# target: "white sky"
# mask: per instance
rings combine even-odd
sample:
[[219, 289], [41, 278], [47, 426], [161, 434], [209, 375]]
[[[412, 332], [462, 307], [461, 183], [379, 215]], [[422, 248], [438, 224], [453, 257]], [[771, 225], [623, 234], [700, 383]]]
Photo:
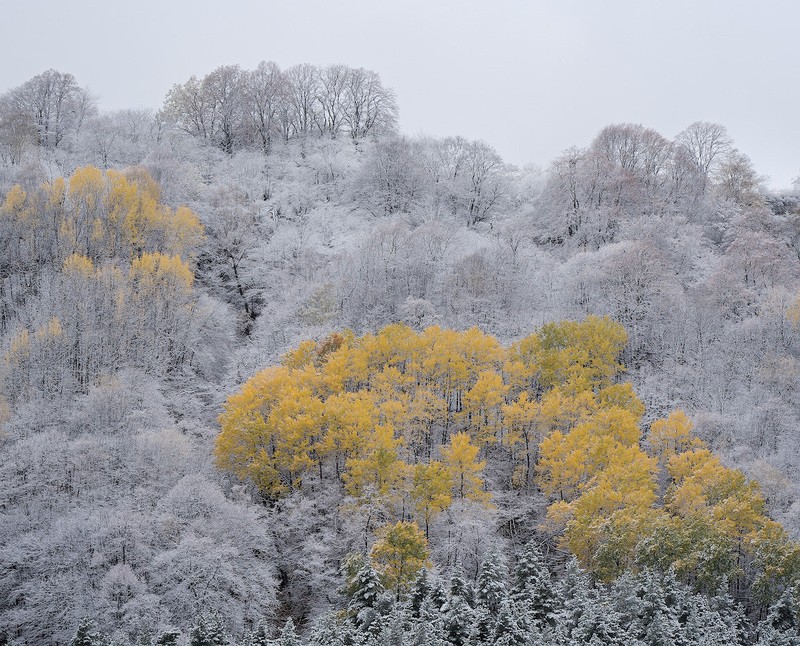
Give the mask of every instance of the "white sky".
[[127, 3], [93, 0], [11, 0], [3, 6], [4, 32], [0, 38], [0, 92], [15, 86], [50, 67], [72, 74], [100, 97], [100, 108], [159, 107], [169, 86], [228, 63], [252, 69], [260, 60], [274, 60], [284, 68], [301, 61], [321, 65], [340, 63], [373, 69], [397, 92], [401, 127], [407, 134], [459, 135], [487, 140], [508, 162], [546, 164], [568, 146], [586, 146], [601, 128], [611, 123], [640, 122], [671, 138], [694, 120], [720, 122], [774, 188], [787, 187], [800, 172], [800, 3], [796, 0], [482, 0], [250, 0], [137, 0]]

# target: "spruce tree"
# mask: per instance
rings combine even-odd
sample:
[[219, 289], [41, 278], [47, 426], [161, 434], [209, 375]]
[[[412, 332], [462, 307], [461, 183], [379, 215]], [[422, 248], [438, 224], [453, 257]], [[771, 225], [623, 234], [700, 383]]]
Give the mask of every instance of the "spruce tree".
[[635, 639], [621, 627], [619, 615], [609, 605], [594, 597], [587, 599], [583, 612], [577, 620], [577, 624], [572, 631], [569, 644], [586, 644], [590, 643], [607, 646], [631, 646], [636, 643]]
[[190, 632], [189, 642], [189, 646], [227, 646], [229, 643], [228, 639], [218, 618], [214, 617], [207, 617], [201, 614], [196, 620]]
[[292, 618], [289, 616], [284, 626], [278, 639], [273, 642], [274, 646], [301, 646], [300, 639], [296, 631], [295, 625]]
[[360, 635], [359, 637], [350, 623], [338, 620], [336, 616], [332, 614], [322, 618], [312, 629], [308, 642], [310, 646], [353, 646], [361, 643]]
[[423, 568], [419, 572], [415, 580], [412, 585], [408, 600], [409, 606], [413, 617], [419, 617], [419, 613], [423, 603], [430, 593], [432, 589], [427, 568]]
[[479, 604], [475, 612], [475, 618], [471, 629], [468, 643], [472, 646], [479, 646], [493, 644], [496, 620], [496, 614], [486, 606]]
[[71, 642], [71, 646], [103, 646], [108, 642], [103, 634], [97, 630], [95, 623], [88, 618], [83, 618], [77, 627], [75, 636]]
[[526, 639], [525, 632], [519, 625], [517, 620], [515, 611], [508, 599], [504, 599], [500, 605], [494, 627], [494, 639], [492, 643], [507, 646], [524, 646]]
[[271, 641], [269, 637], [269, 632], [264, 623], [260, 623], [256, 629], [249, 636], [246, 642], [246, 646], [271, 646]]
[[718, 613], [721, 619], [729, 627], [732, 638], [729, 644], [740, 646], [751, 643], [752, 626], [748, 620], [741, 605], [736, 603], [729, 592], [728, 577], [724, 577], [716, 593], [709, 600], [709, 608]]
[[500, 556], [494, 546], [486, 555], [480, 567], [477, 585], [477, 603], [492, 612], [497, 612], [503, 602], [507, 597], [507, 591], [505, 582], [507, 571], [501, 560]]
[[514, 573], [514, 585], [512, 596], [517, 603], [527, 615], [526, 619], [538, 626], [555, 625], [555, 613], [556, 607], [555, 596], [549, 572], [544, 564], [541, 552], [535, 543], [529, 542], [523, 553], [517, 560]]
[[733, 646], [739, 644], [735, 630], [723, 619], [719, 613], [711, 608], [705, 598], [700, 595], [691, 595], [689, 615], [684, 630], [685, 642], [689, 644], [702, 644], [706, 646]]
[[560, 603], [556, 614], [557, 632], [562, 639], [570, 637], [590, 603], [590, 591], [588, 582], [576, 559], [573, 557], [567, 564], [559, 589]]
[[451, 578], [450, 593], [451, 598], [458, 595], [470, 608], [475, 608], [475, 594], [472, 585], [468, 582], [464, 576], [463, 571], [459, 565], [455, 570]]
[[379, 575], [368, 562], [356, 574], [353, 580], [348, 586], [350, 594], [350, 598], [347, 609], [357, 615], [362, 609], [374, 607], [383, 591], [383, 587], [380, 582]]
[[678, 620], [678, 612], [680, 605], [677, 597], [678, 593], [673, 585], [673, 580], [668, 577], [662, 578], [656, 573], [648, 571], [643, 574], [643, 593], [640, 614], [638, 622], [640, 627], [639, 636], [642, 641], [649, 646], [680, 646], [683, 641]]
[[464, 646], [468, 641], [474, 619], [474, 614], [472, 609], [465, 599], [458, 593], [452, 593], [444, 609], [443, 623], [444, 635], [447, 641], [454, 646]]
[[154, 642], [155, 646], [177, 646], [181, 633], [178, 629], [167, 629], [158, 636]]
[[786, 631], [797, 628], [797, 622], [794, 597], [794, 590], [791, 588], [787, 588], [775, 604], [770, 607], [766, 620], [769, 624], [779, 631]]

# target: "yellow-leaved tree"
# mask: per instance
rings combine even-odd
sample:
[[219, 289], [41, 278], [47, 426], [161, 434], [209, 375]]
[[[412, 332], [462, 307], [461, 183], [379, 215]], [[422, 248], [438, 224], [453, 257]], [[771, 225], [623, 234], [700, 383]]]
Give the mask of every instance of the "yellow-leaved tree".
[[[646, 438], [640, 429], [646, 410], [630, 383], [623, 382], [620, 358], [627, 339], [624, 328], [607, 318], [589, 317], [583, 321], [552, 322], [507, 348], [475, 328], [461, 332], [432, 326], [419, 333], [399, 323], [357, 338], [350, 330], [303, 343], [283, 357], [283, 365], [258, 373], [227, 401], [216, 446], [217, 465], [254, 484], [270, 500], [319, 481], [339, 486], [342, 508], [363, 513], [366, 542], [374, 522], [388, 523], [372, 553], [389, 587], [400, 593], [426, 553], [419, 547], [438, 522], [452, 522], [451, 506], [489, 505], [494, 490], [513, 489], [520, 495], [543, 496], [549, 507], [543, 528], [600, 578], [607, 581], [630, 569], [673, 566], [682, 579], [712, 591], [725, 578], [767, 600], [800, 581], [800, 549], [768, 515], [757, 485], [735, 470], [726, 467], [692, 433], [692, 422], [682, 410], [651, 422]], [[14, 352], [15, 360], [24, 362], [33, 340], [19, 336]], [[419, 559], [410, 567], [401, 544], [415, 545]], [[74, 259], [74, 271], [92, 273], [86, 260]], [[425, 531], [406, 521], [413, 516]]]
[[418, 571], [429, 564], [429, 555], [426, 537], [415, 523], [401, 521], [380, 531], [381, 537], [374, 545], [370, 553], [371, 558], [381, 578], [385, 589], [394, 591], [398, 600], [413, 580]]
[[[174, 210], [161, 203], [158, 186], [146, 170], [136, 168], [123, 172], [83, 166], [67, 178], [59, 177], [28, 191], [14, 185], [0, 205], [0, 248], [4, 249], [3, 262], [12, 273], [38, 278], [37, 308], [42, 320], [13, 329], [7, 339], [28, 339], [27, 364], [12, 341], [5, 349], [0, 375], [7, 397], [13, 401], [22, 391], [35, 390], [52, 397], [87, 391], [98, 376], [128, 367], [166, 376], [193, 363], [197, 296], [192, 289], [194, 277], [190, 265], [203, 239], [203, 228], [195, 214], [185, 206]], [[43, 320], [58, 321], [60, 333], [56, 336], [42, 332]]]

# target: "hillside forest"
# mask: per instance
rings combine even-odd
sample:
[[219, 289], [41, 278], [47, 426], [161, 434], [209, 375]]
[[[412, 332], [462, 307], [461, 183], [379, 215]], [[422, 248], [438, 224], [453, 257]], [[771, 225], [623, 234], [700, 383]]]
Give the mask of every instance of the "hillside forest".
[[772, 192], [722, 124], [698, 121], [667, 135], [638, 124], [611, 123], [583, 146], [567, 149], [546, 167], [510, 165], [485, 141], [402, 133], [396, 97], [373, 70], [262, 62], [252, 71], [229, 65], [175, 84], [159, 109], [99, 110], [97, 99], [70, 74], [50, 69], [0, 95], [0, 644], [193, 644], [374, 646], [800, 644], [800, 184]]

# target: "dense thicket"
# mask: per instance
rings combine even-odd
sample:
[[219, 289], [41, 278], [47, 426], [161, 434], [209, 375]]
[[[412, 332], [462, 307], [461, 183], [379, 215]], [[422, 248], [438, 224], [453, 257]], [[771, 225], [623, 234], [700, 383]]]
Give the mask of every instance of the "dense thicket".
[[[487, 143], [456, 137], [407, 137], [397, 132], [394, 96], [373, 72], [341, 66], [279, 68], [266, 62], [251, 72], [228, 66], [174, 87], [159, 110], [102, 111], [71, 75], [50, 70], [0, 96], [0, 457], [0, 635], [25, 643], [70, 642], [83, 616], [119, 643], [169, 633], [242, 635], [291, 618], [306, 637], [318, 617], [351, 604], [338, 569], [352, 551], [368, 554], [395, 594], [408, 569], [396, 567], [404, 543], [446, 583], [460, 567], [471, 586], [493, 546], [513, 570], [523, 543], [533, 537], [547, 549], [570, 548], [602, 578], [627, 567], [677, 568], [674, 576], [709, 592], [727, 571], [729, 592], [752, 612], [784, 587], [783, 572], [763, 568], [780, 551], [752, 553], [749, 535], [770, 528], [765, 512], [798, 534], [796, 427], [800, 424], [798, 329], [800, 225], [796, 193], [770, 194], [723, 126], [699, 121], [668, 137], [636, 124], [611, 124], [583, 148], [569, 149], [545, 169], [507, 165]], [[657, 538], [634, 551], [618, 504], [598, 507], [575, 487], [593, 488], [558, 460], [582, 461], [598, 433], [601, 387], [590, 388], [598, 410], [531, 453], [531, 470], [525, 456], [525, 415], [555, 400], [548, 385], [514, 387], [499, 364], [487, 365], [508, 388], [485, 446], [463, 412], [476, 381], [461, 389], [461, 411], [430, 383], [435, 413], [445, 401], [450, 421], [433, 423], [430, 444], [404, 421], [389, 433], [369, 415], [390, 414], [365, 389], [348, 387], [337, 398], [363, 399], [372, 436], [380, 425], [402, 471], [391, 505], [362, 503], [371, 456], [326, 450], [264, 479], [264, 493], [218, 471], [211, 458], [224, 398], [306, 339], [323, 340], [349, 327], [348, 343], [402, 321], [421, 339], [427, 327], [457, 337], [475, 326], [507, 348], [546, 323], [609, 316], [628, 332], [620, 360], [646, 411], [617, 441], [642, 458], [644, 491], [638, 506]], [[455, 491], [441, 451], [463, 432], [483, 469], [476, 472], [493, 506]], [[379, 613], [410, 636], [414, 623], [384, 599]], [[681, 409], [694, 421], [694, 432], [715, 454], [677, 438], [688, 423], [670, 412]], [[336, 398], [310, 378], [307, 389], [329, 416]], [[771, 613], [787, 626], [796, 608], [788, 593]], [[269, 374], [323, 371], [319, 358], [306, 365], [271, 368]], [[594, 481], [606, 496], [620, 494], [613, 471]], [[547, 556], [554, 579], [565, 581], [560, 551]], [[387, 381], [388, 399], [413, 395], [408, 386]], [[562, 473], [578, 478], [571, 482], [546, 478], [548, 459]], [[610, 616], [607, 588], [597, 587], [599, 613]], [[767, 630], [746, 639], [781, 640]], [[523, 618], [514, 607], [495, 616]], [[763, 501], [746, 478], [760, 480]], [[564, 407], [575, 398], [560, 387]]]

